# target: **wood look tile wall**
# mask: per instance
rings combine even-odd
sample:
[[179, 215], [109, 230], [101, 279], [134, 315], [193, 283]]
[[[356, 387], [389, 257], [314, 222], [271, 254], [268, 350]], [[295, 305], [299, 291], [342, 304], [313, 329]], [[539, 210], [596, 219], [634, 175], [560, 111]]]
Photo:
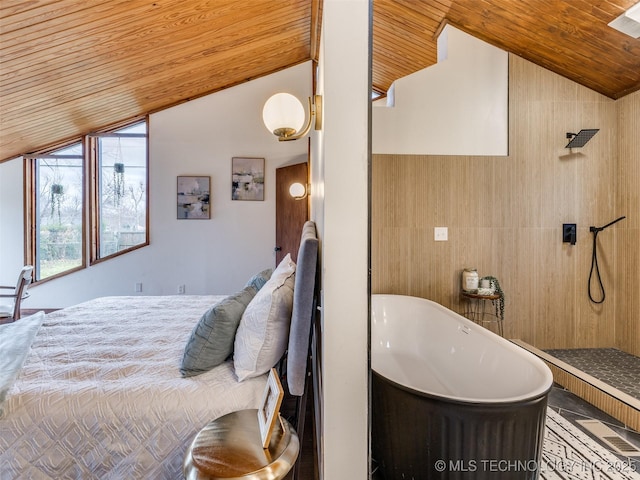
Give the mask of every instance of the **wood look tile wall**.
[[616, 280], [615, 300], [617, 310], [621, 314], [616, 316], [616, 337], [618, 348], [640, 356], [640, 91], [617, 100], [619, 137], [618, 148], [619, 164], [618, 173], [617, 196], [616, 201], [621, 214], [627, 217], [621, 224], [616, 240]]
[[[640, 96], [636, 93], [616, 102], [516, 56], [510, 56], [510, 155], [499, 157], [374, 155], [372, 189], [372, 287], [374, 293], [397, 293], [429, 298], [461, 313], [464, 307], [460, 295], [460, 277], [463, 267], [477, 267], [479, 274], [497, 276], [505, 292], [505, 338], [520, 338], [539, 348], [606, 347], [617, 345], [640, 356], [640, 226], [639, 211], [640, 160], [637, 139], [640, 128]], [[596, 305], [588, 300], [587, 287], [592, 251], [591, 225], [601, 226], [624, 214], [628, 219], [598, 234], [599, 264], [607, 295], [604, 304]], [[583, 149], [566, 150], [566, 132], [576, 132], [583, 128], [601, 129]], [[577, 223], [578, 231], [576, 246], [562, 243], [562, 223]], [[449, 241], [435, 243], [433, 229], [437, 226], [448, 226]]]

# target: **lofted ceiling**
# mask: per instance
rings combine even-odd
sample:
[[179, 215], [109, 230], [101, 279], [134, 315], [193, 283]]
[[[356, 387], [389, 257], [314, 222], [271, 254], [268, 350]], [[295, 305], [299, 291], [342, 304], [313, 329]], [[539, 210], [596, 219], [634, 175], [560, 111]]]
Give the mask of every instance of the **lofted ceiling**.
[[[0, 161], [63, 143], [86, 133], [113, 125], [307, 61], [317, 60], [322, 0], [35, 0], [2, 0], [0, 7]], [[640, 39], [631, 38], [606, 25], [638, 0], [388, 0], [373, 0], [373, 89], [384, 94], [393, 81], [436, 62], [436, 37], [444, 21], [498, 47], [522, 57], [614, 99], [640, 89]]]
[[640, 40], [626, 35], [607, 25], [639, 0], [374, 0], [373, 53], [373, 88], [384, 93], [396, 78], [411, 73], [421, 64], [425, 66], [436, 62], [436, 37], [444, 21], [478, 38], [539, 65], [611, 98], [616, 99], [640, 89]]
[[149, 113], [301, 63], [315, 56], [321, 0], [155, 0], [1, 0], [0, 8], [0, 160], [41, 149], [98, 129]]

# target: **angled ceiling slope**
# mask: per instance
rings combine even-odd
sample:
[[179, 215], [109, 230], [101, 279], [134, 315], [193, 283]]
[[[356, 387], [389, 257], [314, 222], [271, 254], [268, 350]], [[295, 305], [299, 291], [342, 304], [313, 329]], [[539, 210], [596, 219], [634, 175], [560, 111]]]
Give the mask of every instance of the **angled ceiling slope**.
[[[0, 161], [59, 144], [92, 131], [158, 110], [262, 76], [317, 57], [322, 0], [179, 0], [108, 0], [100, 2], [81, 0], [3, 0], [0, 9]], [[520, 56], [614, 99], [640, 89], [640, 41], [607, 26], [638, 0], [538, 0], [529, 2], [508, 0], [373, 0], [373, 88], [382, 93], [397, 79], [436, 63], [436, 37], [444, 21], [493, 45]]]
[[82, 0], [40, 0], [32, 2], [17, 0], [3, 0], [0, 10], [0, 161], [67, 141], [85, 133], [149, 113], [265, 75], [315, 58], [321, 0], [183, 0], [179, 1], [147, 0], [112, 0], [97, 2]]
[[436, 63], [436, 36], [444, 21], [486, 42], [526, 59], [613, 99], [617, 99], [640, 89], [640, 40], [624, 34], [607, 25], [639, 0], [552, 0], [538, 1], [488, 0], [374, 0], [373, 79], [374, 90], [384, 93], [397, 78], [396, 73], [407, 74]]

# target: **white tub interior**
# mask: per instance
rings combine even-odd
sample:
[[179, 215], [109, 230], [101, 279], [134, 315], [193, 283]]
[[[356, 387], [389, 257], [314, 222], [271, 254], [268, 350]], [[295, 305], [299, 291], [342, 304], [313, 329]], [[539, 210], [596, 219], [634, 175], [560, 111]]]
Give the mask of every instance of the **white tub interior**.
[[485, 403], [520, 401], [539, 396], [549, 389], [553, 381], [551, 371], [538, 357], [454, 312], [432, 301], [416, 297], [397, 295], [372, 295], [371, 361], [373, 370], [394, 382], [417, 391], [461, 401]]

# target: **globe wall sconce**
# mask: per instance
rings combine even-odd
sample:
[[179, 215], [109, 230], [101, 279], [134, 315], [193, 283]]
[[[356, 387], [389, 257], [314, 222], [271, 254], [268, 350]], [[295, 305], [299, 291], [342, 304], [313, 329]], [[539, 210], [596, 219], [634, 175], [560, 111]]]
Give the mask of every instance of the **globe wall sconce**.
[[302, 103], [293, 95], [286, 93], [277, 93], [268, 99], [263, 108], [263, 120], [268, 130], [278, 137], [279, 141], [287, 141], [299, 139], [307, 135], [310, 131], [313, 122], [315, 130], [322, 130], [322, 95], [314, 95], [308, 99], [309, 109], [309, 113], [306, 125], [305, 122], [305, 112]]
[[303, 184], [298, 182], [291, 184], [289, 188], [289, 192], [290, 196], [297, 200], [301, 200], [307, 197], [309, 193], [309, 186]]

